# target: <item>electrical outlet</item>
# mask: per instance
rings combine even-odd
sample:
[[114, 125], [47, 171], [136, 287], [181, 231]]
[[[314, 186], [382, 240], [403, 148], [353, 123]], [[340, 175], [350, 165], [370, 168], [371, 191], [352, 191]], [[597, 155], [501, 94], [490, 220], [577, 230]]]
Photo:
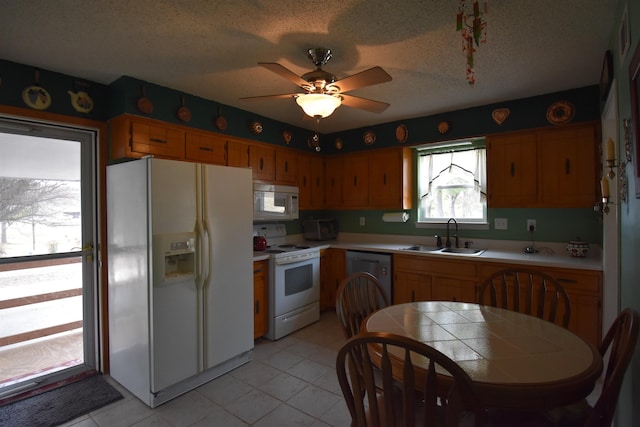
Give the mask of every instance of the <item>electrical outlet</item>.
[[365, 224], [365, 217], [361, 217], [360, 216], [359, 221], [360, 226], [364, 226]]
[[536, 220], [534, 219], [528, 219], [527, 222], [527, 231], [532, 231], [530, 232], [536, 231]]
[[507, 230], [508, 228], [508, 219], [506, 218], [495, 218], [494, 221], [494, 228], [497, 230]]

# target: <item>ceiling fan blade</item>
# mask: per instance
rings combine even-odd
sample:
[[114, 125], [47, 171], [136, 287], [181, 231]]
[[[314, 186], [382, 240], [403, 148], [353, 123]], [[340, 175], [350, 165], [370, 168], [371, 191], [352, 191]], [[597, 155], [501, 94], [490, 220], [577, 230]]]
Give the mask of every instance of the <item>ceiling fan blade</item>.
[[390, 105], [390, 104], [383, 102], [373, 100], [364, 98], [357, 97], [352, 95], [348, 95], [341, 93], [339, 97], [342, 97], [342, 104], [351, 107], [356, 108], [375, 113], [381, 113], [387, 109]]
[[285, 67], [277, 63], [267, 63], [259, 62], [258, 64], [263, 67], [275, 73], [301, 87], [309, 84], [306, 80], [302, 79], [302, 78]]
[[241, 100], [249, 100], [247, 101], [266, 99], [275, 99], [292, 98], [302, 94], [300, 93], [290, 93], [288, 94], [282, 94], [268, 95], [256, 96], [248, 97], [244, 97], [238, 98]]
[[339, 92], [341, 93], [364, 87], [391, 81], [392, 77], [380, 67], [376, 66], [334, 82], [333, 85], [339, 87]]

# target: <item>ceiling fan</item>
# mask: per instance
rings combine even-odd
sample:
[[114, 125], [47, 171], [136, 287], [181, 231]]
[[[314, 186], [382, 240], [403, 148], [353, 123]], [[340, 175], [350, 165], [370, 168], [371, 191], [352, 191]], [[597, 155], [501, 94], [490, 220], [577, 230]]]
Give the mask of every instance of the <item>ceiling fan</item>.
[[245, 100], [254, 100], [288, 98], [294, 98], [299, 106], [303, 109], [306, 114], [317, 119], [324, 118], [332, 114], [335, 109], [341, 105], [345, 105], [371, 112], [380, 113], [387, 109], [391, 104], [346, 94], [346, 92], [364, 87], [391, 81], [391, 76], [379, 66], [373, 67], [339, 80], [332, 74], [321, 68], [332, 58], [331, 50], [327, 48], [313, 48], [308, 50], [308, 56], [316, 66], [316, 69], [299, 76], [280, 64], [259, 62], [259, 65], [289, 80], [304, 90], [304, 93], [293, 93], [239, 98]]

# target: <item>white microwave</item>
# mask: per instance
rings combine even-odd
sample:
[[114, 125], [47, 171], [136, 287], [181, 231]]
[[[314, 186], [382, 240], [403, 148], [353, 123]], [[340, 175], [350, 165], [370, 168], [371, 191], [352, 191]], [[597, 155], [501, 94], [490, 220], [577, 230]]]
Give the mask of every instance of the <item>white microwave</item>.
[[292, 186], [274, 185], [268, 184], [254, 183], [253, 189], [254, 199], [254, 204], [253, 221], [280, 220], [293, 220], [299, 218], [298, 187]]

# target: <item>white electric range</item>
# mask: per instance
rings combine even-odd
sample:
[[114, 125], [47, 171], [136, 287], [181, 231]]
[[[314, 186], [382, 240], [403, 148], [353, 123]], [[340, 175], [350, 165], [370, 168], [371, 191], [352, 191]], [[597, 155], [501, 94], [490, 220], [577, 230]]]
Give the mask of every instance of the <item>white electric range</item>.
[[259, 235], [265, 237], [267, 245], [266, 253], [270, 254], [269, 261], [269, 329], [265, 337], [272, 340], [277, 340], [318, 320], [320, 316], [319, 302], [320, 294], [320, 249], [309, 245], [288, 242], [285, 224], [257, 224], [253, 226], [254, 236]]

